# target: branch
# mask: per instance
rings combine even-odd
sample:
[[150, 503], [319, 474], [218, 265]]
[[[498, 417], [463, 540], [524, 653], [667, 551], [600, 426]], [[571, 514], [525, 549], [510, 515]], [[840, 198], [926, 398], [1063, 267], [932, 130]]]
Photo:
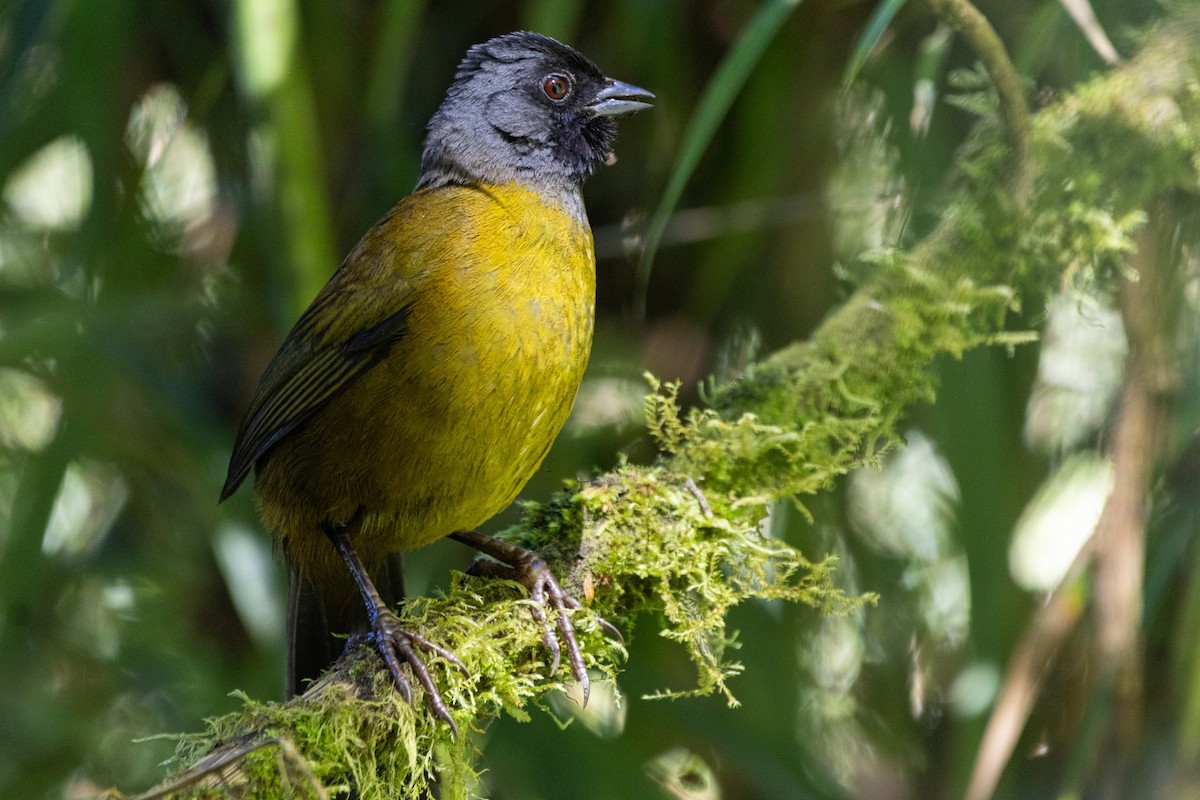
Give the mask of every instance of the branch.
[[1020, 78], [997, 33], [988, 21], [969, 0], [928, 0], [928, 4], [950, 27], [966, 37], [978, 54], [997, 92], [1009, 139], [1013, 149], [1014, 176], [1010, 184], [1019, 205], [1026, 203], [1033, 189], [1034, 169], [1031, 159], [1032, 148], [1029, 110]]
[[965, 800], [987, 800], [993, 796], [1002, 774], [1015, 749], [1041, 688], [1042, 680], [1066, 639], [1077, 624], [1084, 610], [1078, 581], [1092, 559], [1092, 545], [1090, 541], [1085, 545], [1060, 583], [1041, 606], [1036, 610], [1009, 657], [1005, 672], [1005, 679], [988, 720], [975, 760], [965, 795]]
[[1139, 746], [1142, 727], [1142, 654], [1141, 641], [1146, 543], [1146, 522], [1153, 476], [1162, 461], [1171, 404], [1181, 382], [1173, 337], [1183, 289], [1174, 267], [1174, 239], [1180, 215], [1169, 200], [1161, 200], [1151, 210], [1149, 223], [1138, 240], [1138, 250], [1130, 260], [1131, 273], [1120, 287], [1122, 317], [1129, 345], [1112, 450], [1114, 484], [1095, 532], [1096, 659], [1103, 688], [1111, 692], [1115, 701], [1108, 745], [1112, 753], [1101, 770], [1109, 797], [1122, 796], [1129, 777], [1128, 771]]

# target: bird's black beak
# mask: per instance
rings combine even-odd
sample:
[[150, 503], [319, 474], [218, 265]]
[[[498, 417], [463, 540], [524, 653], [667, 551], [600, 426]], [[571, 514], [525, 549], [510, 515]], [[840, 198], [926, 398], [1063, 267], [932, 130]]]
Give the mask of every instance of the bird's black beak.
[[646, 90], [630, 84], [608, 78], [605, 85], [596, 95], [592, 103], [586, 107], [597, 116], [613, 117], [625, 115], [652, 107], [650, 103], [642, 101], [655, 98], [654, 94]]

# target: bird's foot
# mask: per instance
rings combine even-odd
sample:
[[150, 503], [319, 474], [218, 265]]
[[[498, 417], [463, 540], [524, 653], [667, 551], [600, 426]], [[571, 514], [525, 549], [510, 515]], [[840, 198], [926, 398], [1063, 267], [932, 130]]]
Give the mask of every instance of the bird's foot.
[[423, 688], [430, 707], [435, 716], [445, 721], [457, 738], [457, 728], [422, 656], [421, 651], [439, 656], [452, 664], [469, 677], [469, 671], [453, 653], [422, 636], [403, 627], [399, 620], [392, 612], [385, 609], [374, 615], [369, 636], [386, 663], [396, 688], [408, 703], [413, 700], [410, 685], [404, 673], [402, 662], [406, 662], [414, 677]]
[[323, 530], [344, 562], [363, 599], [370, 627], [369, 636], [383, 658], [396, 687], [407, 702], [411, 703], [411, 688], [402, 668], [402, 662], [407, 662], [410, 670], [425, 691], [427, 700], [434, 715], [448, 723], [456, 738], [457, 728], [437, 688], [421, 655], [421, 651], [442, 657], [470, 678], [470, 673], [459, 659], [453, 653], [418, 634], [405, 628], [383, 600], [348, 535], [348, 529], [355, 527], [363, 511], [359, 507], [349, 523], [323, 525]]
[[[561, 659], [562, 646], [565, 646], [572, 673], [582, 688], [583, 705], [586, 706], [590, 692], [590, 682], [568, 609], [581, 609], [581, 603], [563, 589], [543, 559], [534, 551], [472, 531], [451, 533], [451, 537], [503, 563], [485, 561], [477, 562], [473, 569], [477, 573], [517, 581], [527, 588], [533, 601], [533, 614], [543, 628], [542, 643], [552, 656], [551, 674], [557, 672]], [[597, 621], [602, 630], [619, 641], [623, 641], [622, 634], [610, 623], [598, 617]], [[547, 607], [554, 610], [555, 621], [551, 622]]]

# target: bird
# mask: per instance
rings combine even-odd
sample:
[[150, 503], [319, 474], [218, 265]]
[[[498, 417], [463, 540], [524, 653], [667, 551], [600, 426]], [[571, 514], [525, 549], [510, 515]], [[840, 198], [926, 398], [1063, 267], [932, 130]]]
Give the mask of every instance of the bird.
[[289, 570], [287, 690], [296, 695], [336, 659], [340, 638], [359, 630], [374, 643], [403, 698], [412, 702], [405, 661], [436, 716], [455, 726], [424, 661], [432, 653], [467, 672], [452, 652], [403, 626], [384, 598], [396, 580], [394, 556], [449, 536], [492, 556], [490, 571], [521, 581], [530, 590], [556, 672], [562, 639], [575, 677], [587, 692], [587, 675], [566, 608], [579, 608], [535, 552], [479, 533], [474, 529], [510, 504], [539, 467], [567, 418], [589, 359], [594, 322], [595, 255], [581, 187], [600, 163], [612, 163], [617, 118], [651, 107], [652, 92], [608, 77], [582, 53], [547, 36], [520, 30], [469, 47], [428, 127], [417, 186], [366, 232], [299, 318], [262, 374], [238, 430], [220, 500], [228, 499], [252, 471], [260, 518], [279, 544]]

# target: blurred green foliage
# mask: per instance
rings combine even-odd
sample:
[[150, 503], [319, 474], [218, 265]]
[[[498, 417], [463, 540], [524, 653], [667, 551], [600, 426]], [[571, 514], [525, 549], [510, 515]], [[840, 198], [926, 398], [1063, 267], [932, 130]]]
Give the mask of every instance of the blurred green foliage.
[[[639, 428], [644, 369], [693, 389], [709, 373], [730, 378], [753, 357], [803, 337], [872, 265], [855, 260], [862, 251], [918, 239], [943, 211], [941, 187], [975, 118], [946, 100], [950, 70], [973, 65], [974, 55], [916, 2], [901, 7], [848, 88], [842, 79], [873, 14], [886, 3], [629, 2], [251, 2], [8, 0], [0, 5], [0, 662], [0, 797], [80, 797], [111, 785], [131, 792], [156, 782], [173, 743], [136, 738], [200, 728], [200, 719], [235, 708], [234, 688], [266, 700], [282, 692], [282, 580], [247, 493], [215, 505], [235, 427], [256, 379], [296, 314], [361, 233], [414, 184], [425, 125], [467, 45], [515, 28], [532, 27], [576, 45], [611, 74], [654, 90], [657, 108], [623, 124], [616, 165], [593, 177], [586, 191], [600, 259], [597, 343], [573, 421], [525, 496], [542, 499], [565, 477], [650, 452]], [[729, 710], [721, 700], [645, 701], [641, 696], [690, 682], [694, 668], [643, 620], [632, 638], [622, 706], [607, 722], [561, 729], [549, 715], [498, 722], [480, 742], [491, 797], [947, 797], [961, 794], [1010, 651], [1039, 597], [1010, 570], [1010, 546], [1032, 496], [1070, 449], [1095, 449], [1105, 438], [1116, 380], [1112, 326], [1082, 298], [1047, 312], [1035, 295], [1020, 326], [1048, 329], [1044, 346], [980, 352], [938, 365], [939, 401], [912, 413], [910, 447], [887, 464], [807, 503], [811, 521], [786, 504], [773, 509], [769, 528], [814, 556], [841, 555], [846, 588], [881, 593], [881, 605], [838, 620], [767, 602], [734, 612], [745, 674], [730, 682], [743, 707]], [[1165, 475], [1149, 570], [1148, 669], [1171, 678], [1148, 685], [1147, 761], [1174, 750], [1178, 718], [1197, 719], [1195, 629], [1195, 457]], [[1082, 758], [1073, 743], [1093, 703], [1081, 686], [1082, 644], [1070, 645], [1000, 790], [1004, 798], [1051, 795]], [[1030, 83], [1049, 96], [1103, 68], [1058, 1], [981, 2]], [[676, 156], [724, 58], [763, 14], [776, 24], [694, 165]], [[691, 168], [649, 274], [642, 311], [637, 260], [641, 238], [672, 173]], [[1121, 52], [1133, 51], [1132, 29], [1161, 11], [1151, 0], [1105, 0], [1092, 5]], [[409, 559], [409, 589], [434, 592], [470, 555], [441, 543]], [[1200, 419], [1194, 367], [1175, 413], [1176, 438], [1186, 439]]]

